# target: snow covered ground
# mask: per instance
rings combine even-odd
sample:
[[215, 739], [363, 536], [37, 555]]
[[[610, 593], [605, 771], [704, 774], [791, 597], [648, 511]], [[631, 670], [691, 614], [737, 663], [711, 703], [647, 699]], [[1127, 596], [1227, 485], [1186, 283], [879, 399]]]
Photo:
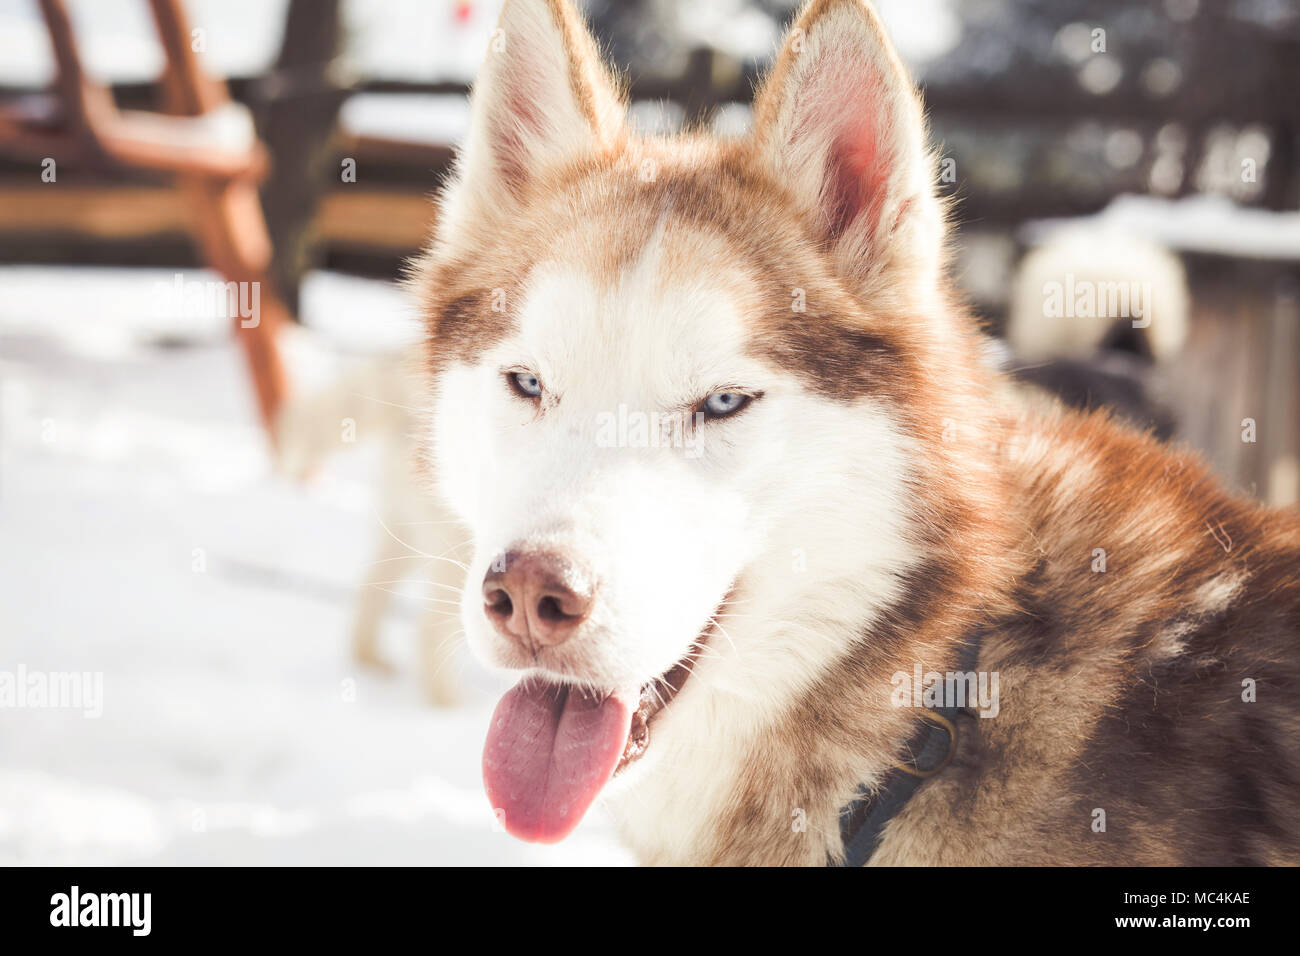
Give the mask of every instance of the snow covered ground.
[[[0, 865], [142, 863], [217, 864], [615, 864], [629, 862], [598, 811], [559, 847], [529, 847], [497, 831], [479, 780], [479, 755], [489, 713], [502, 684], [463, 656], [453, 662], [470, 689], [464, 708], [441, 713], [424, 704], [414, 674], [413, 624], [421, 588], [411, 584], [386, 623], [385, 650], [400, 666], [392, 679], [357, 672], [346, 650], [356, 586], [380, 535], [369, 483], [377, 462], [362, 449], [337, 458], [310, 488], [275, 476], [254, 413], [243, 363], [221, 320], [190, 317], [181, 326], [158, 309], [150, 291], [173, 276], [167, 271], [0, 267], [0, 673], [102, 673], [102, 716], [87, 716], [79, 709], [0, 707]], [[312, 330], [292, 340], [291, 359], [299, 379], [323, 378], [363, 347], [394, 346], [414, 335], [395, 292], [383, 284], [316, 275], [304, 291], [304, 314]]]

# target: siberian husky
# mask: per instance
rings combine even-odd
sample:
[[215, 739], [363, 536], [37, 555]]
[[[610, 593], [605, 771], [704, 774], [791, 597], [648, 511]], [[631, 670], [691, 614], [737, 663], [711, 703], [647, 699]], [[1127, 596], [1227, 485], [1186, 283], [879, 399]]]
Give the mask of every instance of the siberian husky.
[[1300, 520], [1227, 495], [1197, 459], [1092, 413], [1024, 408], [980, 357], [980, 334], [945, 280], [944, 220], [918, 98], [872, 9], [860, 0], [816, 0], [801, 13], [757, 99], [752, 130], [744, 139], [640, 138], [625, 127], [623, 102], [576, 13], [562, 0], [508, 0], [474, 93], [471, 131], [441, 202], [435, 237], [411, 275], [430, 325], [427, 437], [440, 491], [474, 536], [462, 624], [478, 657], [521, 676], [493, 714], [482, 760], [487, 793], [509, 832], [535, 842], [564, 838], [600, 794], [638, 858], [652, 864], [1300, 863]]

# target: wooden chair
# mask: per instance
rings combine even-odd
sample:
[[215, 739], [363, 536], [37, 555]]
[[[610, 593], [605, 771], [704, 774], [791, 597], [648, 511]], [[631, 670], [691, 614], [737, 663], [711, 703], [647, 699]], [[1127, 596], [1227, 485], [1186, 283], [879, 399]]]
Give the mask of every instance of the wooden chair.
[[205, 74], [191, 47], [191, 36], [181, 0], [148, 0], [167, 63], [163, 83], [167, 113], [118, 110], [109, 90], [86, 76], [64, 0], [39, 0], [57, 63], [57, 80], [53, 95], [28, 97], [0, 108], [0, 148], [23, 156], [69, 158], [75, 161], [173, 176], [189, 210], [189, 229], [206, 261], [229, 282], [258, 284], [260, 317], [254, 326], [244, 328], [237, 314], [234, 322], [254, 383], [259, 410], [272, 442], [277, 411], [285, 394], [285, 378], [277, 344], [277, 328], [291, 316], [270, 283], [271, 244], [258, 195], [258, 184], [269, 168], [266, 151], [257, 139], [249, 112], [231, 100], [224, 83]]

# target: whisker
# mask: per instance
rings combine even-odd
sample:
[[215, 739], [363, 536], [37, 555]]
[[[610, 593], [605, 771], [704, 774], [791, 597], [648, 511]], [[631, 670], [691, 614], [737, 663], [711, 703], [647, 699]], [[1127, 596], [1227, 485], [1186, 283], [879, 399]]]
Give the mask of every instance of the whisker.
[[435, 581], [403, 576], [395, 579], [388, 580], [364, 581], [363, 584], [395, 584], [406, 583], [445, 588], [449, 589], [457, 593], [462, 593], [464, 589], [449, 585], [441, 584]]
[[442, 598], [422, 597], [390, 588], [384, 587], [379, 583], [368, 583], [364, 585], [404, 599], [430, 604], [442, 604], [457, 608], [461, 607], [461, 602]]
[[402, 522], [394, 522], [394, 527], [418, 526], [456, 524], [462, 524], [458, 519], [447, 519], [445, 520], [410, 521]]
[[443, 560], [460, 568], [464, 571], [468, 571], [467, 565], [449, 558], [427, 554], [396, 535], [392, 531], [375, 510], [374, 516], [385, 532], [395, 541], [415, 554], [420, 555], [431, 560]]
[[405, 410], [422, 414], [426, 410], [421, 408], [402, 404], [354, 392], [350, 396], [380, 404], [398, 408]]

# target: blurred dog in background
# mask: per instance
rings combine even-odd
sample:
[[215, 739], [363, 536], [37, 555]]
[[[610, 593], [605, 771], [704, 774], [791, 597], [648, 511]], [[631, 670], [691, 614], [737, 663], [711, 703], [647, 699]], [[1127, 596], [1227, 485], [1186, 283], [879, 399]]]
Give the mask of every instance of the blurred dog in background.
[[465, 539], [453, 516], [440, 507], [436, 499], [423, 492], [417, 464], [411, 454], [412, 438], [421, 428], [414, 410], [415, 373], [404, 358], [395, 355], [366, 361], [325, 387], [286, 403], [278, 423], [279, 465], [283, 473], [303, 481], [317, 473], [328, 458], [355, 442], [375, 441], [381, 446], [381, 463], [376, 496], [380, 529], [374, 561], [361, 584], [352, 634], [352, 648], [355, 659], [364, 666], [387, 672], [393, 669], [378, 646], [382, 623], [399, 583], [413, 578], [429, 585], [417, 626], [421, 677], [427, 696], [436, 706], [453, 706], [461, 697], [453, 659], [460, 628], [456, 611], [464, 576], [459, 544]]
[[[1184, 345], [1189, 321], [1188, 293], [1183, 269], [1177, 257], [1160, 245], [1101, 228], [1076, 226], [1051, 237], [1024, 257], [1015, 277], [1006, 335], [1009, 352], [1003, 366], [1017, 381], [1045, 390], [1072, 407], [1084, 410], [1107, 408], [1125, 420], [1166, 440], [1173, 436], [1177, 425], [1170, 401], [1166, 398], [1168, 369]], [[1113, 291], [1117, 303], [1077, 301], [1069, 294], [1076, 288], [1108, 299]]]

